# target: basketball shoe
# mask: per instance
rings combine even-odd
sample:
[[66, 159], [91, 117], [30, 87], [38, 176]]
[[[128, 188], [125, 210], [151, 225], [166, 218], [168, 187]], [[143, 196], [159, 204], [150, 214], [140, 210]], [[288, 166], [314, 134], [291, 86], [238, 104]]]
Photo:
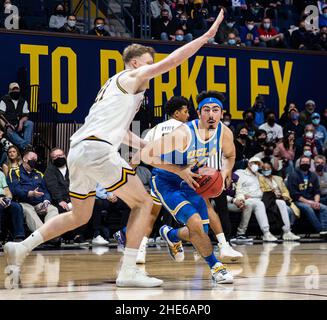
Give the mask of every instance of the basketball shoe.
[[117, 287], [157, 287], [162, 285], [163, 281], [159, 279], [153, 277], [149, 277], [146, 273], [135, 266], [131, 266], [126, 267], [123, 267], [120, 271], [117, 278], [116, 283]]
[[24, 261], [29, 252], [28, 250], [23, 244], [15, 242], [7, 242], [4, 246], [4, 253], [7, 261], [7, 265], [11, 265], [20, 267]]
[[233, 284], [233, 276], [225, 267], [221, 262], [217, 262], [211, 269], [211, 271], [212, 279], [217, 283]]
[[242, 261], [243, 255], [242, 253], [235, 250], [231, 247], [229, 243], [224, 243], [226, 244], [218, 244], [218, 251], [219, 249], [218, 258], [219, 260], [225, 263], [237, 263]]
[[114, 239], [117, 241], [118, 246], [122, 247], [123, 248], [125, 247], [126, 241], [126, 237], [122, 231], [121, 230], [117, 231], [117, 232], [113, 234]]
[[166, 225], [165, 225], [160, 228], [159, 233], [164, 241], [166, 241], [168, 247], [168, 251], [172, 259], [178, 262], [182, 262], [184, 259], [184, 250], [182, 245], [182, 241], [180, 241], [175, 243], [170, 241], [168, 237], [168, 232], [174, 229]]

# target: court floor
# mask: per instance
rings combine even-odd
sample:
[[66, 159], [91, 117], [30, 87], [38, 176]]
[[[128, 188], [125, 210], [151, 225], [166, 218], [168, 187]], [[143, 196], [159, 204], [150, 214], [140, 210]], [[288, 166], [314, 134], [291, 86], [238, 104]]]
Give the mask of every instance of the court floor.
[[169, 258], [166, 246], [148, 248], [147, 263], [144, 269], [152, 275], [162, 278], [165, 282], [162, 288], [146, 289], [116, 288], [115, 283], [116, 272], [122, 255], [115, 247], [101, 247], [59, 250], [35, 251], [27, 258], [22, 268], [19, 283], [15, 275], [7, 275], [3, 253], [0, 254], [0, 299], [22, 299], [36, 300], [41, 299], [72, 300], [76, 299], [109, 300], [118, 299], [157, 300], [164, 299], [193, 300], [212, 299], [216, 300], [227, 299], [278, 299], [282, 300], [305, 299], [327, 299], [327, 243], [281, 243], [277, 244], [260, 244], [235, 247], [244, 254], [244, 261], [240, 264], [231, 264], [227, 265], [235, 277], [234, 285], [216, 285], [211, 282], [209, 270], [202, 259], [195, 261], [192, 247], [185, 247], [186, 253], [186, 260], [179, 264]]

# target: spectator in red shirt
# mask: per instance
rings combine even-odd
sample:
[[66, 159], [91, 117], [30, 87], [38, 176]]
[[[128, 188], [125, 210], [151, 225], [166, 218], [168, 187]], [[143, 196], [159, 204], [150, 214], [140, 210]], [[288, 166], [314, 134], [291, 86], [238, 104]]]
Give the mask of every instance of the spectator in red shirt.
[[262, 43], [266, 44], [267, 47], [283, 48], [287, 47], [284, 41], [284, 34], [280, 33], [272, 26], [271, 19], [267, 17], [265, 17], [262, 22], [261, 26], [258, 28], [259, 38]]

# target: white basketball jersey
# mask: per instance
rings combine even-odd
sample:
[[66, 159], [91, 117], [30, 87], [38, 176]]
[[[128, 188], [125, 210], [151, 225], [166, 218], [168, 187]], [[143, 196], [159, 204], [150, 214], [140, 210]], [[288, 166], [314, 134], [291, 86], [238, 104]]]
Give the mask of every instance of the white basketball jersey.
[[99, 139], [104, 140], [112, 144], [115, 149], [118, 149], [124, 137], [128, 131], [131, 123], [143, 100], [144, 96], [144, 91], [136, 94], [129, 94], [119, 85], [119, 78], [122, 73], [130, 71], [129, 70], [125, 70], [110, 78], [100, 90], [96, 99], [90, 110], [83, 126], [75, 133], [71, 136], [71, 146], [89, 137], [95, 137]]
[[149, 141], [153, 141], [159, 139], [166, 134], [168, 134], [172, 132], [175, 129], [180, 126], [183, 122], [174, 119], [170, 119], [162, 123], [160, 123], [150, 130], [148, 132], [144, 138], [144, 140]]

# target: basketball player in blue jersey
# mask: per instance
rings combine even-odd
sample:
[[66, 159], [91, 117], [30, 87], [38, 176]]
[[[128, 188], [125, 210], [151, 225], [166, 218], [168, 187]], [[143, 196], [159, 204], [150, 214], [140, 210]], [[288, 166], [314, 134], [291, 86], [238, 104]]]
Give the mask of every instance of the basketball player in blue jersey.
[[[82, 127], [71, 137], [70, 146], [67, 162], [70, 173], [70, 194], [73, 206], [73, 210], [50, 219], [21, 243], [8, 242], [4, 247], [7, 264], [20, 267], [28, 254], [36, 247], [42, 243], [87, 223], [91, 217], [95, 200], [95, 189], [98, 182], [109, 191], [113, 191], [131, 208], [131, 212], [127, 227], [127, 240], [121, 267], [115, 285], [123, 287], [154, 287], [162, 285], [163, 281], [149, 276], [144, 272], [136, 267], [136, 258], [141, 241], [150, 222], [150, 215], [152, 207], [152, 199], [147, 193], [142, 183], [130, 166], [122, 159], [118, 151], [122, 142], [143, 147], [144, 143], [129, 131], [130, 125], [143, 100], [145, 91], [149, 86], [150, 80], [180, 65], [193, 55], [215, 35], [225, 16], [222, 9], [217, 18], [208, 31], [201, 36], [177, 49], [161, 61], [154, 63], [154, 52], [153, 48], [135, 44], [128, 46], [123, 53], [123, 60], [125, 64], [125, 70], [116, 74], [106, 82], [99, 92]], [[178, 172], [182, 180], [192, 183], [192, 172], [187, 169]]]
[[[200, 175], [195, 171], [207, 163], [208, 158], [216, 154], [221, 158], [223, 153], [225, 158], [224, 169], [222, 173], [223, 179], [230, 177], [235, 160], [235, 151], [232, 132], [220, 122], [223, 106], [223, 96], [215, 91], [201, 92], [197, 97], [199, 119], [181, 125], [171, 133], [158, 140], [148, 143], [141, 151], [141, 160], [154, 167], [153, 172], [154, 176], [151, 182], [151, 186], [157, 196], [169, 212], [173, 215], [176, 220], [186, 226], [176, 230], [164, 225], [160, 230], [161, 237], [167, 242], [171, 257], [177, 261], [184, 260], [184, 254], [181, 244], [181, 240], [190, 241], [210, 267], [212, 278], [216, 283], [233, 283], [233, 275], [229, 273], [221, 262], [215, 257], [210, 239], [208, 235], [209, 221], [206, 201], [194, 191], [199, 186], [195, 179]], [[190, 174], [184, 179], [180, 176], [180, 172], [187, 170]]]

